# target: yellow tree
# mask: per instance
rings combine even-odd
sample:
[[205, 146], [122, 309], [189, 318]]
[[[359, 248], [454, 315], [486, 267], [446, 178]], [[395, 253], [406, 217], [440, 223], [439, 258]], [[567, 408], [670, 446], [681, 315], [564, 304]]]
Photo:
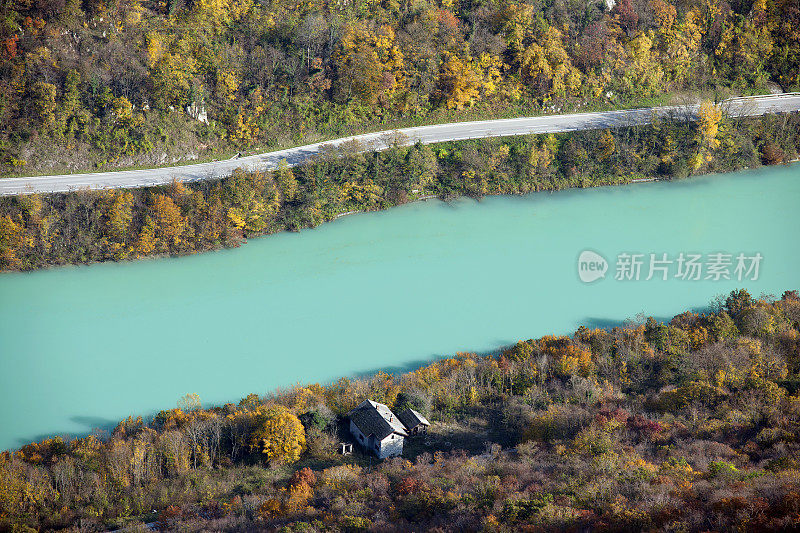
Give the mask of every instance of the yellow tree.
[[177, 405], [179, 409], [185, 412], [189, 412], [199, 410], [201, 407], [201, 402], [199, 394], [195, 393], [187, 393], [178, 401]]
[[227, 69], [217, 69], [216, 74], [216, 95], [219, 100], [226, 103], [236, 99], [236, 93], [240, 85], [239, 79], [237, 75], [233, 70]]
[[268, 462], [279, 464], [292, 463], [298, 460], [306, 446], [305, 430], [299, 419], [286, 408], [281, 406], [275, 407], [264, 407], [260, 408], [256, 418], [256, 426], [251, 438], [251, 448], [263, 454]]
[[278, 208], [280, 200], [275, 185], [262, 173], [256, 173], [246, 174], [237, 170], [226, 182], [225, 191], [229, 198], [229, 207], [227, 213], [229, 221], [238, 229], [257, 232], [263, 230], [267, 227]]
[[57, 132], [68, 138], [71, 138], [89, 123], [89, 114], [83, 107], [81, 101], [81, 94], [79, 86], [81, 77], [77, 70], [71, 69], [66, 74], [63, 95], [60, 102], [57, 123]]
[[534, 41], [524, 49], [520, 58], [520, 72], [523, 79], [542, 97], [576, 95], [581, 85], [581, 74], [572, 64], [564, 46], [562, 33], [556, 28], [542, 23]]
[[464, 61], [458, 56], [445, 51], [437, 82], [438, 90], [444, 101], [447, 108], [452, 109], [461, 109], [465, 106], [472, 106], [480, 93], [480, 78], [472, 67], [471, 61]]
[[502, 20], [502, 29], [504, 38], [513, 56], [517, 59], [521, 55], [530, 39], [535, 19], [535, 12], [533, 6], [526, 4], [522, 4], [510, 3], [504, 7], [500, 15]]
[[[265, 108], [263, 95], [260, 89], [256, 88], [250, 94], [247, 100], [235, 108], [230, 108], [228, 112], [225, 121], [227, 125], [229, 137], [232, 143], [237, 144], [249, 145], [256, 141], [261, 131], [258, 125], [258, 121], [262, 114]], [[224, 92], [227, 96], [228, 102], [236, 98], [232, 92]], [[227, 89], [231, 89], [234, 85], [229, 85]]]
[[163, 37], [154, 32], [149, 32], [145, 37], [145, 43], [148, 65], [149, 68], [153, 68], [161, 59], [167, 51], [166, 48]]
[[139, 254], [144, 255], [154, 252], [166, 252], [182, 243], [184, 234], [187, 228], [187, 222], [180, 209], [169, 196], [158, 194], [151, 199], [148, 216], [139, 238]]
[[616, 146], [614, 138], [610, 130], [606, 129], [602, 133], [598, 143], [598, 148], [597, 157], [598, 161], [603, 162], [610, 158], [616, 152]]
[[568, 377], [576, 374], [586, 377], [594, 372], [595, 366], [592, 357], [591, 351], [566, 336], [545, 336], [537, 341], [539, 351], [551, 357], [553, 362], [553, 367], [557, 374], [563, 377]]
[[239, 20], [250, 11], [253, 6], [253, 0], [194, 0], [192, 3], [192, 10], [190, 16], [194, 23], [201, 27], [209, 29], [216, 33], [220, 32], [227, 26], [234, 22]]
[[116, 241], [123, 242], [127, 237], [128, 230], [133, 218], [133, 205], [134, 199], [133, 194], [128, 191], [111, 189], [101, 193], [103, 194], [105, 229], [107, 236]]
[[775, 27], [772, 33], [774, 44], [770, 61], [771, 69], [776, 75], [776, 80], [788, 91], [797, 89], [800, 85], [800, 70], [798, 66], [800, 62], [800, 11], [796, 0], [773, 0], [774, 7], [767, 12], [771, 15], [770, 24]]
[[[30, 468], [17, 458], [19, 452], [13, 456], [6, 454], [0, 454], [0, 520], [7, 524], [5, 518], [12, 518], [12, 524], [16, 523], [13, 519], [22, 519], [17, 524], [25, 524], [23, 520], [44, 507], [47, 500], [55, 499], [57, 494], [46, 470], [40, 467]], [[24, 526], [19, 530], [26, 530]]]
[[698, 118], [701, 136], [703, 143], [713, 150], [719, 146], [719, 142], [717, 138], [720, 123], [722, 116], [722, 112], [720, 108], [709, 101], [704, 101], [700, 106], [698, 113]]
[[501, 14], [503, 34], [514, 63], [517, 67], [521, 78], [538, 96], [547, 97], [577, 94], [581, 86], [581, 74], [573, 65], [565, 48], [563, 33], [558, 29], [550, 25], [543, 19], [537, 16], [533, 7], [525, 4], [510, 4], [502, 10]]
[[4, 215], [0, 217], [0, 270], [13, 270], [19, 268], [20, 264], [19, 253], [24, 241], [24, 229], [22, 221], [16, 222], [8, 215]]
[[25, 473], [21, 461], [12, 462], [8, 455], [0, 454], [0, 519], [11, 517], [15, 517], [23, 508], [23, 504], [26, 491]]
[[659, 62], [653, 43], [653, 33], [639, 33], [629, 42], [626, 48], [627, 60], [620, 73], [623, 89], [626, 93], [644, 96], [650, 96], [663, 90], [663, 84], [664, 72]]
[[676, 8], [663, 0], [653, 0], [652, 5], [658, 21], [658, 28], [655, 33], [654, 39], [658, 44], [661, 51], [661, 59], [666, 79], [679, 84], [683, 84], [691, 73], [695, 64], [699, 60], [702, 37], [699, 14], [693, 10], [688, 11], [681, 22], [676, 22]]
[[339, 92], [346, 98], [354, 96], [367, 103], [373, 104], [390, 98], [404, 86], [403, 68], [404, 64], [404, 56], [395, 42], [395, 31], [388, 26], [371, 27], [365, 23], [358, 22], [349, 26], [334, 57], [339, 73]]
[[138, 257], [143, 257], [151, 254], [155, 252], [157, 247], [156, 234], [156, 226], [151, 216], [146, 216], [145, 221], [140, 231], [136, 241], [131, 251]]
[[109, 257], [117, 259], [124, 259], [130, 250], [124, 245], [129, 239], [129, 232], [133, 219], [133, 208], [134, 198], [132, 192], [120, 190], [108, 190], [103, 192], [100, 207], [103, 219], [103, 230], [102, 243]]
[[528, 160], [528, 173], [530, 177], [545, 177], [550, 176], [553, 172], [552, 164], [558, 151], [559, 146], [557, 138], [551, 134], [546, 136], [540, 136], [532, 141], [531, 145], [531, 149]]
[[692, 165], [694, 170], [698, 170], [705, 162], [709, 162], [713, 157], [713, 152], [720, 146], [720, 141], [718, 140], [719, 128], [722, 117], [722, 112], [720, 108], [709, 101], [704, 101], [700, 106], [698, 112], [698, 127], [697, 140], [699, 147], [698, 153], [692, 158]]
[[650, 0], [649, 5], [654, 15], [659, 31], [664, 32], [668, 32], [676, 21], [677, 11], [674, 5], [664, 0]]
[[501, 63], [499, 59], [488, 54], [483, 54], [475, 60], [471, 55], [467, 46], [460, 55], [444, 52], [437, 80], [437, 94], [449, 109], [461, 109], [466, 106], [472, 106], [481, 96], [494, 94], [502, 80], [500, 72]]

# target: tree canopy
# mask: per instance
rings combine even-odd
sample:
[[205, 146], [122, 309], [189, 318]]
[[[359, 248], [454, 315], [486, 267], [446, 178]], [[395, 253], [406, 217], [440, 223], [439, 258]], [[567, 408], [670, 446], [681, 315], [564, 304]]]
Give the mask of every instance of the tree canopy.
[[609, 12], [603, 2], [430, 2], [311, 2], [299, 4], [284, 1], [174, 0], [47, 1], [11, 0], [0, 4], [0, 173], [84, 169], [93, 167], [147, 165], [308, 141], [394, 124], [573, 109], [589, 106], [616, 107], [671, 92], [697, 91], [718, 95], [767, 91], [766, 82], [774, 82], [787, 91], [800, 89], [800, 8], [794, 0], [687, 0], [621, 0]]

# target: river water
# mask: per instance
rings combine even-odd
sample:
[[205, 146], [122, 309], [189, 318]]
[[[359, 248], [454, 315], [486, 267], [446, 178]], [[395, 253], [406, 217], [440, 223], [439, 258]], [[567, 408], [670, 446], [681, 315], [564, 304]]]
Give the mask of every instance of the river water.
[[[744, 286], [756, 295], [800, 287], [800, 213], [800, 165], [667, 182], [443, 203], [434, 199], [381, 212], [346, 217], [312, 230], [257, 239], [240, 248], [189, 257], [75, 267], [0, 276], [0, 449], [11, 448], [48, 435], [87, 433], [95, 427], [106, 427], [131, 414], [148, 415], [159, 409], [174, 407], [182, 395], [196, 391], [206, 405], [235, 401], [249, 393], [386, 369], [397, 372], [458, 351], [485, 351], [547, 333], [571, 333], [580, 325], [608, 327], [643, 312], [663, 319], [688, 308], [703, 309], [714, 296]], [[675, 261], [680, 253], [700, 253], [704, 279], [713, 253], [733, 254], [729, 281], [675, 279], [678, 263], [662, 264], [670, 279], [663, 282], [661, 269], [648, 281], [650, 253]], [[579, 280], [577, 260], [583, 250], [592, 250], [609, 261], [605, 277], [588, 284]], [[614, 279], [625, 252], [643, 254], [640, 279]], [[736, 279], [736, 254], [761, 255], [758, 279]]]

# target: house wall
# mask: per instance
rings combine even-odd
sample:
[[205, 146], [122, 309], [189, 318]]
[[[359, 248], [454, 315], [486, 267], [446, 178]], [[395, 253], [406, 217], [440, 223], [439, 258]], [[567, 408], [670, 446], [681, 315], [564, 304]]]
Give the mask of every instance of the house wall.
[[378, 457], [382, 459], [387, 457], [398, 456], [402, 454], [403, 448], [404, 437], [396, 434], [387, 436], [383, 441], [380, 442], [380, 449], [376, 451]]
[[356, 442], [363, 447], [367, 447], [371, 445], [370, 444], [367, 439], [353, 422], [351, 419], [350, 424], [350, 432], [354, 437]]
[[396, 434], [387, 436], [383, 441], [377, 441], [372, 434], [368, 437], [364, 435], [351, 419], [350, 424], [350, 432], [357, 443], [369, 452], [376, 454], [381, 459], [389, 457], [402, 455], [404, 437]]

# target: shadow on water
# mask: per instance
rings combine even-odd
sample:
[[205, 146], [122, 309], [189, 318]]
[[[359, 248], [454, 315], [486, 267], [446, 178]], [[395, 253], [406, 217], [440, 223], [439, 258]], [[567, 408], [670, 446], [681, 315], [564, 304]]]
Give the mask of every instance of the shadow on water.
[[107, 426], [116, 424], [117, 423], [111, 420], [99, 417], [91, 416], [75, 416], [70, 418], [70, 421], [86, 426], [89, 430], [97, 428], [104, 429], [109, 429]]
[[[360, 378], [369, 377], [381, 372], [397, 375], [408, 373], [440, 360], [454, 357], [456, 353], [449, 354], [434, 354], [427, 358], [409, 361], [400, 365], [394, 365], [377, 368], [351, 374], [349, 377], [354, 378]], [[498, 355], [504, 350], [513, 346], [516, 343], [506, 343], [504, 342], [495, 348], [483, 351], [465, 350], [457, 353], [466, 353], [473, 354], [479, 357], [486, 357], [494, 355]]]
[[410, 372], [429, 364], [437, 360], [443, 359], [448, 356], [437, 354], [428, 359], [420, 359], [406, 362], [400, 365], [394, 365], [386, 366], [375, 369], [367, 370], [352, 374], [348, 377], [355, 378], [362, 378], [371, 376], [378, 373], [383, 372], [390, 374], [402, 374]]
[[582, 325], [588, 329], [594, 329], [598, 328], [603, 329], [610, 329], [615, 327], [619, 327], [623, 326], [625, 321], [621, 321], [616, 319], [612, 319], [596, 317], [585, 317], [581, 322]]
[[[60, 435], [66, 441], [84, 437], [89, 434], [100, 432], [110, 433], [121, 421], [94, 416], [72, 416], [69, 421], [82, 425], [83, 429], [79, 431], [68, 433], [55, 433], [38, 435], [32, 438], [20, 438], [16, 440], [20, 447], [33, 442], [37, 442]], [[364, 378], [383, 372], [390, 374], [399, 375], [411, 372], [437, 361], [456, 356], [452, 353], [444, 354], [433, 354], [429, 357], [409, 361], [399, 365], [386, 366], [349, 374], [347, 378]], [[609, 330], [615, 327], [622, 327], [631, 322], [631, 318], [623, 320], [598, 317], [586, 317], [580, 323], [587, 328], [592, 329], [597, 328]], [[504, 350], [513, 346], [517, 343], [497, 339], [495, 347], [487, 350], [479, 351], [463, 350], [468, 353], [481, 357], [500, 355]], [[145, 423], [150, 422], [158, 411], [141, 415]], [[665, 324], [671, 321], [672, 317], [653, 317], [656, 321]], [[708, 312], [710, 308], [707, 306], [691, 310], [697, 313]], [[274, 389], [266, 394], [280, 392], [286, 389]], [[205, 407], [208, 408], [220, 407], [224, 404], [216, 404]], [[243, 398], [249, 393], [244, 393]]]
[[[632, 323], [636, 323], [641, 321], [641, 317], [629, 318], [623, 320], [598, 317], [586, 317], [580, 322], [586, 329], [596, 329], [596, 328], [608, 330], [617, 327], [623, 327]], [[659, 323], [669, 324], [673, 317], [663, 317], [653, 316], [654, 320]], [[708, 311], [708, 309], [700, 310], [692, 309], [693, 312], [699, 313]], [[642, 315], [645, 321], [651, 315]]]
[[85, 437], [86, 435], [98, 432], [109, 432], [115, 428], [119, 423], [119, 421], [93, 416], [72, 416], [69, 420], [82, 426], [82, 429], [74, 432], [69, 432], [42, 434], [27, 438], [18, 438], [17, 442], [20, 447], [35, 442], [40, 442], [46, 439], [58, 436], [62, 437], [64, 441], [68, 442], [74, 439]]

